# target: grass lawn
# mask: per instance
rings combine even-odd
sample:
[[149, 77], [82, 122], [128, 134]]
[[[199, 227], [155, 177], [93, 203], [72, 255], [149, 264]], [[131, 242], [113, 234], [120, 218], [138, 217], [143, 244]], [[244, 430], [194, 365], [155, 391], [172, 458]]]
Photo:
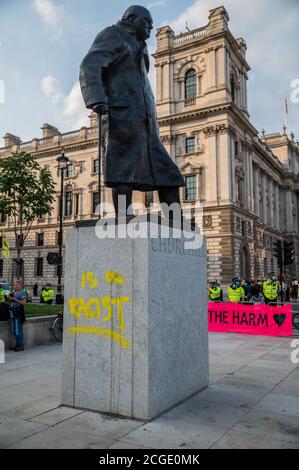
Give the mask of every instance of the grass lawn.
[[51, 315], [55, 315], [63, 310], [63, 305], [57, 305], [37, 304], [26, 304], [25, 307], [25, 313], [27, 318], [34, 317]]

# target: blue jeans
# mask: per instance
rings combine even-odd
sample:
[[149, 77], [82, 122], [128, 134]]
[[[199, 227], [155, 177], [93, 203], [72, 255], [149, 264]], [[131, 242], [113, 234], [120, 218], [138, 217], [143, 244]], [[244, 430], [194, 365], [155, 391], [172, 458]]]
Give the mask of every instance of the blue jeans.
[[23, 325], [21, 324], [20, 317], [15, 316], [17, 317], [12, 317], [10, 320], [11, 331], [14, 336], [15, 336], [16, 342], [16, 347], [18, 348], [22, 348], [25, 346], [24, 345]]

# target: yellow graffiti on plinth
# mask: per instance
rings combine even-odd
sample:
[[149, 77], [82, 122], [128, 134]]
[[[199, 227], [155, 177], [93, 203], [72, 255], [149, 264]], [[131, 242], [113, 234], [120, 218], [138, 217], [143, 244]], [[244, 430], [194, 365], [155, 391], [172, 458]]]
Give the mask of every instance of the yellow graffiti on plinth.
[[110, 284], [114, 284], [113, 283], [121, 285], [124, 283], [124, 277], [118, 273], [111, 271], [112, 272], [107, 272], [105, 275], [105, 281]]
[[111, 330], [107, 330], [99, 328], [84, 326], [81, 326], [77, 327], [68, 328], [69, 333], [87, 333], [94, 334], [110, 338], [116, 342], [120, 344], [120, 346], [127, 349], [129, 346], [129, 341], [123, 336], [119, 333], [115, 332]]
[[[95, 318], [103, 322], [107, 322], [112, 319], [113, 311], [112, 305], [117, 305], [118, 325], [119, 332], [111, 330], [85, 326], [72, 327], [67, 330], [73, 333], [88, 333], [97, 334], [102, 336], [109, 337], [113, 340], [119, 343], [122, 347], [127, 348], [129, 343], [127, 339], [120, 334], [125, 331], [125, 325], [123, 311], [123, 305], [131, 301], [131, 297], [125, 296], [116, 298], [112, 298], [109, 296], [103, 296], [102, 299], [96, 297], [90, 298], [87, 302], [82, 298], [73, 298], [69, 299], [69, 314], [74, 316], [79, 319], [83, 317], [92, 319]], [[102, 316], [103, 309], [106, 312], [105, 316]]]
[[97, 287], [98, 285], [98, 281], [94, 276], [93, 272], [86, 272], [88, 273], [83, 273], [81, 277], [81, 287], [83, 288], [87, 287], [87, 283], [90, 289], [93, 289]]
[[[86, 303], [83, 298], [73, 298], [69, 299], [69, 311], [70, 315], [75, 315], [78, 319], [82, 317], [84, 313], [86, 318], [97, 318], [104, 322], [107, 322], [111, 320], [113, 312], [112, 307], [113, 305], [117, 305], [117, 309], [119, 322], [119, 330], [123, 332], [125, 328], [123, 314], [123, 304], [130, 302], [131, 298], [127, 296], [116, 298], [112, 298], [109, 296], [104, 296], [101, 300], [97, 297], [89, 299]], [[101, 315], [101, 306], [107, 311], [107, 315], [102, 318]]]

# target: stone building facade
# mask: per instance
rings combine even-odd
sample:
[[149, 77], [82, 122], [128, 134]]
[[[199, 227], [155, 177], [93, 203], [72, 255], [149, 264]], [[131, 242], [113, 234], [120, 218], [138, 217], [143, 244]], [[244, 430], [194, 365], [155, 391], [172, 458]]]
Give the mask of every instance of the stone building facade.
[[[203, 220], [203, 232], [207, 238], [209, 279], [217, 279], [226, 285], [236, 276], [251, 278], [265, 275], [271, 271], [277, 271], [277, 264], [273, 254], [273, 244], [276, 239], [291, 240], [295, 243], [296, 261], [288, 270], [288, 276], [299, 276], [299, 147], [292, 135], [287, 135], [285, 128], [282, 134], [259, 135], [249, 119], [247, 89], [249, 65], [246, 61], [246, 44], [242, 38], [234, 38], [228, 28], [229, 17], [223, 6], [210, 11], [208, 26], [175, 36], [169, 25], [157, 30], [157, 49], [154, 55], [157, 80], [156, 103], [162, 141], [186, 178], [186, 188], [180, 188], [183, 207], [187, 217]], [[78, 220], [97, 218], [95, 211], [98, 196], [97, 117], [92, 112], [89, 127], [64, 134], [49, 124], [42, 126], [43, 138], [24, 143], [16, 136], [5, 134], [5, 148], [0, 149], [0, 158], [17, 151], [25, 151], [33, 154], [41, 166], [50, 170], [57, 184], [57, 195], [52, 214], [38, 221], [33, 225], [23, 250], [25, 284], [31, 286], [37, 282], [41, 286], [48, 282], [57, 284], [56, 268], [47, 264], [46, 257], [49, 251], [57, 251], [59, 223], [59, 172], [56, 160], [62, 149], [72, 162], [65, 174], [64, 201], [64, 232]], [[12, 257], [15, 257], [12, 225], [0, 215], [0, 233], [4, 228], [10, 242]], [[11, 260], [3, 259], [0, 254], [0, 281], [11, 279]], [[145, 194], [135, 192], [134, 202], [158, 202], [157, 194]], [[102, 186], [101, 200], [112, 203], [111, 191]], [[204, 206], [203, 219], [198, 208]]]
[[285, 128], [283, 134], [260, 135], [249, 120], [247, 86], [249, 66], [246, 60], [246, 44], [243, 38], [234, 38], [228, 28], [229, 16], [223, 6], [210, 11], [208, 26], [176, 35], [168, 25], [157, 30], [157, 50], [154, 56], [157, 76], [157, 90], [156, 101], [161, 135], [166, 146], [186, 177], [188, 192], [183, 193], [184, 206], [194, 210], [200, 203], [204, 204], [203, 226], [208, 248], [208, 271], [210, 279], [219, 279], [226, 285], [235, 276], [251, 278], [265, 275], [271, 271], [277, 272], [277, 264], [273, 254], [273, 242], [278, 239], [292, 240], [295, 244], [296, 261], [288, 270], [289, 276], [298, 276], [299, 254], [299, 147], [292, 136], [287, 136]]

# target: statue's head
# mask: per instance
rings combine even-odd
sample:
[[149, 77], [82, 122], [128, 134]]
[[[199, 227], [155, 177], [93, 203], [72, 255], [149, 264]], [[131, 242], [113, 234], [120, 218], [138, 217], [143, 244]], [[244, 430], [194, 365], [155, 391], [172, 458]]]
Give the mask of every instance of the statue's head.
[[125, 12], [121, 20], [131, 24], [134, 28], [136, 32], [136, 35], [139, 40], [145, 40], [149, 38], [153, 27], [153, 21], [152, 17], [150, 13], [146, 8], [142, 6], [135, 5], [129, 7]]

